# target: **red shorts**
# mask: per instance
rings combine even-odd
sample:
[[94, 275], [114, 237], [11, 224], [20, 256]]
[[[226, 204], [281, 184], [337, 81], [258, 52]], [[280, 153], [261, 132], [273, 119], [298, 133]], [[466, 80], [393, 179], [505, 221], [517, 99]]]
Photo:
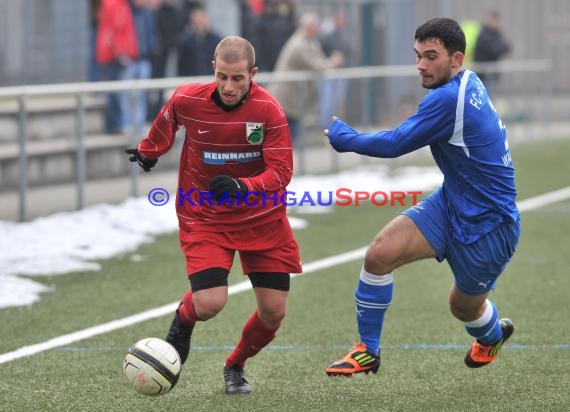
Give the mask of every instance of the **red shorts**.
[[230, 270], [234, 260], [234, 254], [238, 250], [244, 274], [255, 272], [302, 273], [299, 250], [287, 217], [257, 227], [231, 232], [211, 232], [189, 231], [180, 229], [179, 236], [181, 247], [186, 259], [186, 266], [187, 274], [191, 275], [209, 268], [218, 267]]

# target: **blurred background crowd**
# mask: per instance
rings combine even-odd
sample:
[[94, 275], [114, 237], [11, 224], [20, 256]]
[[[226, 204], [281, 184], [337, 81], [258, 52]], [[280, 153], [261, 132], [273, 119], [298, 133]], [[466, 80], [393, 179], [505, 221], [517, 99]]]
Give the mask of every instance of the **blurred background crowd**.
[[[125, 176], [129, 170], [120, 148], [141, 137], [175, 87], [190, 81], [212, 81], [212, 52], [221, 37], [241, 34], [255, 45], [259, 73], [255, 79], [277, 97], [285, 109], [299, 159], [295, 170], [302, 175], [316, 165], [306, 148], [323, 147], [322, 129], [328, 126], [333, 113], [362, 128], [390, 127], [413, 112], [425, 94], [415, 78], [413, 34], [418, 24], [436, 15], [453, 17], [460, 22], [468, 38], [465, 65], [481, 75], [498, 110], [508, 125], [510, 137], [567, 135], [567, 114], [570, 109], [570, 84], [567, 80], [570, 40], [570, 2], [563, 0], [387, 0], [0, 0], [0, 194], [18, 190], [22, 205], [26, 188], [47, 184]], [[342, 160], [327, 153], [323, 161], [331, 164], [318, 173], [337, 168]], [[176, 169], [177, 158], [161, 160], [163, 168]], [[131, 87], [135, 79], [150, 87]], [[299, 74], [296, 78], [283, 81], [291, 73]]]
[[[225, 35], [240, 35], [251, 41], [256, 48], [259, 73], [298, 70], [322, 70], [342, 67], [413, 64], [412, 33], [419, 22], [435, 15], [450, 15], [463, 23], [468, 41], [467, 63], [494, 62], [506, 57], [514, 59], [551, 59], [554, 69], [549, 78], [552, 90], [570, 92], [565, 73], [557, 67], [566, 59], [570, 28], [562, 17], [570, 12], [570, 6], [559, 0], [547, 0], [539, 5], [529, 0], [484, 1], [473, 4], [466, 0], [401, 0], [304, 0], [79, 0], [71, 2], [64, 0], [0, 0], [0, 85], [162, 78], [211, 75], [211, 59], [215, 45]], [[334, 112], [344, 113], [350, 82], [338, 80], [303, 87], [285, 84], [272, 89], [285, 107], [295, 136], [301, 113], [320, 100], [314, 123], [323, 126]], [[125, 93], [112, 95], [106, 104], [105, 133], [143, 132], [145, 122], [152, 119], [164, 102], [164, 91], [151, 91], [137, 96], [136, 110], [126, 109], [130, 101]], [[417, 99], [416, 87], [405, 79], [392, 79], [389, 84], [380, 80], [367, 88], [373, 92], [381, 90], [383, 98], [369, 109], [372, 120], [378, 119], [378, 111], [393, 113], [407, 111]], [[534, 94], [543, 88], [539, 81], [529, 82], [519, 77], [504, 84], [498, 73], [481, 73], [492, 95], [500, 89]], [[304, 99], [293, 98], [301, 91], [305, 93]], [[297, 107], [298, 100], [304, 100], [304, 107]], [[304, 53], [311, 58], [298, 58]], [[285, 47], [286, 42], [297, 44]]]

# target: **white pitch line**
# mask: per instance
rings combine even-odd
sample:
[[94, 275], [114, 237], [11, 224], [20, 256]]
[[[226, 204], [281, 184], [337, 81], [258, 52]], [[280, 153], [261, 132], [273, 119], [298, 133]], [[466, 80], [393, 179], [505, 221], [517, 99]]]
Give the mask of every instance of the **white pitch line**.
[[[109, 332], [173, 313], [179, 305], [179, 301], [130, 316], [54, 338], [44, 342], [22, 347], [14, 351], [5, 353], [0, 355], [0, 365], [17, 359], [29, 356]], [[325, 269], [360, 259], [364, 256], [367, 247], [362, 247], [357, 249], [325, 258], [303, 265], [303, 274], [293, 275], [296, 277]], [[518, 203], [520, 212], [539, 208], [543, 206], [565, 200], [570, 198], [570, 186], [565, 188], [547, 193], [524, 200]], [[230, 286], [228, 292], [229, 296], [251, 289], [251, 284], [248, 280]]]
[[539, 208], [543, 206], [565, 200], [570, 198], [570, 186], [564, 188], [550, 192], [521, 201], [517, 205], [521, 212]]
[[[6, 363], [20, 358], [32, 355], [79, 341], [116, 330], [134, 325], [148, 320], [174, 313], [180, 301], [177, 301], [166, 305], [123, 318], [68, 334], [57, 337], [44, 342], [23, 347], [11, 352], [5, 353], [0, 355], [0, 364]], [[321, 259], [307, 264], [303, 266], [303, 274], [306, 274], [356, 260], [363, 257], [366, 247], [363, 247], [355, 250]], [[251, 289], [251, 284], [249, 280], [246, 280], [233, 285], [229, 286], [228, 291], [229, 296]]]

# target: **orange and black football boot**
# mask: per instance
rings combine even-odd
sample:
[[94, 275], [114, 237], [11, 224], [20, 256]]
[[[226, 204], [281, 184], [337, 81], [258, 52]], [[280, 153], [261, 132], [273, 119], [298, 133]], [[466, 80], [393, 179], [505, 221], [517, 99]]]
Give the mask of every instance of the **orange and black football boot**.
[[330, 376], [351, 376], [356, 373], [363, 373], [367, 374], [370, 372], [376, 374], [380, 366], [380, 356], [375, 355], [368, 351], [364, 343], [359, 343], [352, 348], [349, 352], [340, 359], [330, 365], [325, 371]]
[[505, 318], [500, 320], [502, 331], [503, 329], [503, 337], [495, 343], [490, 345], [486, 345], [476, 340], [466, 354], [464, 360], [466, 365], [470, 368], [478, 368], [486, 365], [495, 360], [502, 346], [510, 337], [514, 331], [514, 326], [511, 320]]

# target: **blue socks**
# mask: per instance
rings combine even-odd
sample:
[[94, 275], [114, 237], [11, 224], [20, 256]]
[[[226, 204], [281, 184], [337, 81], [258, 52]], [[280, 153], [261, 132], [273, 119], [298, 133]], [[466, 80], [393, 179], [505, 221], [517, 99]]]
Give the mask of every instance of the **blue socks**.
[[[385, 313], [392, 301], [393, 289], [393, 277], [392, 273], [379, 276], [368, 272], [362, 267], [358, 285], [355, 291], [356, 316], [360, 341], [365, 344], [369, 352], [378, 355], [380, 350], [380, 341]], [[485, 309], [481, 317], [473, 321], [465, 323], [466, 332], [483, 344], [488, 345], [494, 344], [503, 337], [503, 333], [498, 316], [497, 308], [491, 301], [487, 299]]]
[[385, 313], [389, 306], [392, 300], [393, 288], [393, 277], [392, 273], [385, 274], [380, 276], [369, 273], [363, 267], [361, 271], [358, 285], [355, 291], [356, 313], [360, 341], [366, 345], [368, 351], [376, 355], [379, 355], [380, 345], [380, 339]]
[[490, 345], [495, 343], [503, 337], [503, 332], [498, 317], [498, 312], [496, 307], [490, 300], [486, 300], [486, 307], [481, 317], [473, 321], [465, 323], [465, 328], [468, 334], [474, 337], [481, 343], [486, 345]]

